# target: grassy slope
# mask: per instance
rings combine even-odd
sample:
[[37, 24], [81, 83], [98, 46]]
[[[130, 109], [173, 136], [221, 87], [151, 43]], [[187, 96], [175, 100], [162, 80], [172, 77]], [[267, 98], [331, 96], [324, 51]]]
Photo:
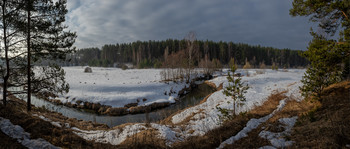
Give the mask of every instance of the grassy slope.
[[[65, 128], [61, 128], [54, 126], [50, 123], [43, 120], [37, 117], [32, 116], [33, 113], [44, 112], [44, 110], [33, 107], [32, 112], [27, 112], [25, 108], [26, 103], [20, 100], [12, 98], [7, 106], [5, 107], [0, 103], [0, 117], [8, 119], [15, 125], [20, 125], [26, 132], [30, 133], [31, 139], [42, 138], [46, 140], [52, 144], [59, 147], [66, 148], [72, 148], [76, 149], [83, 148], [115, 148], [114, 146], [106, 144], [96, 143], [89, 141], [87, 141], [80, 137], [76, 135], [70, 130]], [[22, 146], [14, 140], [8, 137], [2, 138], [2, 132], [0, 135], [1, 139], [0, 140], [0, 148], [19, 148]], [[4, 144], [7, 146], [2, 146]], [[7, 141], [13, 142], [11, 143]]]
[[321, 148], [346, 148], [346, 145], [350, 145], [350, 82], [348, 81], [332, 85], [327, 88], [323, 91], [323, 95], [320, 101], [320, 106], [316, 109], [310, 111], [299, 118], [299, 120], [293, 130], [292, 136], [292, 140], [296, 140], [295, 148], [303, 147], [310, 148], [308, 147]]

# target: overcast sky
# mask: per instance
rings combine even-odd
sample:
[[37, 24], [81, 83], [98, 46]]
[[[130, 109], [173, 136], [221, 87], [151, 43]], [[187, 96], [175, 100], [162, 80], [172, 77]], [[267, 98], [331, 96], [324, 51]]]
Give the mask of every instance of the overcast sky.
[[144, 41], [152, 40], [179, 39], [183, 39], [189, 31], [194, 31], [198, 39], [202, 40], [225, 41], [229, 41], [245, 43], [256, 45], [270, 46], [278, 48], [285, 48], [306, 50], [307, 45], [311, 38], [309, 33], [311, 25], [307, 18], [301, 17], [293, 17], [289, 16], [289, 10], [292, 6], [292, 0], [68, 0], [68, 5], [67, 24], [72, 31], [76, 31], [78, 35], [75, 45], [77, 48], [96, 47], [100, 47], [105, 44], [110, 44], [130, 42], [139, 40]]

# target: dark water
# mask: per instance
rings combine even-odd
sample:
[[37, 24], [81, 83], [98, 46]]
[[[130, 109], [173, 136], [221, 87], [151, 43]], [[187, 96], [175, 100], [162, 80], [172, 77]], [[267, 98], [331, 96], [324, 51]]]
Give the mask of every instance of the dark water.
[[[178, 111], [187, 107], [192, 106], [197, 104], [209, 94], [215, 90], [203, 83], [196, 88], [184, 97], [180, 99], [177, 103], [165, 108], [161, 109], [145, 114], [146, 113], [140, 114], [129, 115], [119, 116], [112, 116], [98, 115], [93, 113], [87, 112], [82, 111], [77, 109], [67, 107], [60, 105], [56, 105], [52, 103], [42, 99], [37, 98], [33, 96], [32, 99], [32, 104], [37, 107], [44, 107], [51, 111], [62, 113], [65, 117], [75, 118], [80, 120], [89, 121], [106, 124], [111, 127], [126, 123], [147, 122], [155, 122], [163, 119]], [[25, 95], [24, 97], [19, 96], [22, 99], [26, 99]]]

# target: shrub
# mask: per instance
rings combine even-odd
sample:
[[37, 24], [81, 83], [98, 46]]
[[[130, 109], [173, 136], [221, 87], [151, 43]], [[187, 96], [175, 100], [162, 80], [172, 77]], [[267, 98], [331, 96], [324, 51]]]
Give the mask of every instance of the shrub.
[[128, 66], [124, 64], [122, 66], [122, 70], [124, 70], [128, 69]]
[[[217, 108], [221, 113], [221, 115], [219, 115], [220, 119], [224, 121], [232, 118], [236, 116], [236, 105], [240, 106], [244, 104], [239, 102], [247, 101], [244, 95], [247, 91], [249, 89], [248, 85], [243, 85], [243, 83], [241, 81], [241, 77], [235, 78], [234, 79], [234, 74], [236, 70], [236, 69], [235, 65], [233, 65], [228, 73], [227, 79], [229, 83], [230, 84], [226, 87], [224, 89], [223, 93], [227, 96], [233, 99], [233, 108], [231, 116], [230, 114], [229, 116], [228, 111], [230, 110], [218, 107]], [[231, 74], [232, 72], [232, 76]]]

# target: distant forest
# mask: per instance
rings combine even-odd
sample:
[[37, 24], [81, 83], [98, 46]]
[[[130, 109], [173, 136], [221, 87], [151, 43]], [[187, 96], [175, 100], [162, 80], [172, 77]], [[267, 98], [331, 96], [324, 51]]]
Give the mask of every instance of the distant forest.
[[99, 48], [86, 48], [77, 50], [75, 53], [68, 55], [69, 62], [65, 65], [85, 66], [84, 65], [94, 66], [111, 67], [121, 66], [121, 64], [130, 63], [139, 68], [155, 68], [166, 67], [164, 63], [169, 54], [170, 55], [175, 54], [181, 51], [185, 51], [189, 48], [198, 52], [193, 53], [194, 66], [199, 66], [199, 62], [205, 58], [211, 60], [219, 61], [223, 65], [227, 65], [231, 58], [234, 58], [237, 66], [242, 67], [248, 61], [252, 67], [257, 68], [262, 64], [267, 66], [276, 65], [281, 68], [289, 68], [304, 67], [308, 65], [308, 61], [299, 55], [304, 51], [287, 49], [279, 49], [270, 47], [256, 46], [241, 43], [205, 41], [195, 40], [191, 41], [190, 45], [186, 39], [180, 40], [169, 39], [164, 41], [138, 41], [130, 43], [112, 44], [107, 44]]

